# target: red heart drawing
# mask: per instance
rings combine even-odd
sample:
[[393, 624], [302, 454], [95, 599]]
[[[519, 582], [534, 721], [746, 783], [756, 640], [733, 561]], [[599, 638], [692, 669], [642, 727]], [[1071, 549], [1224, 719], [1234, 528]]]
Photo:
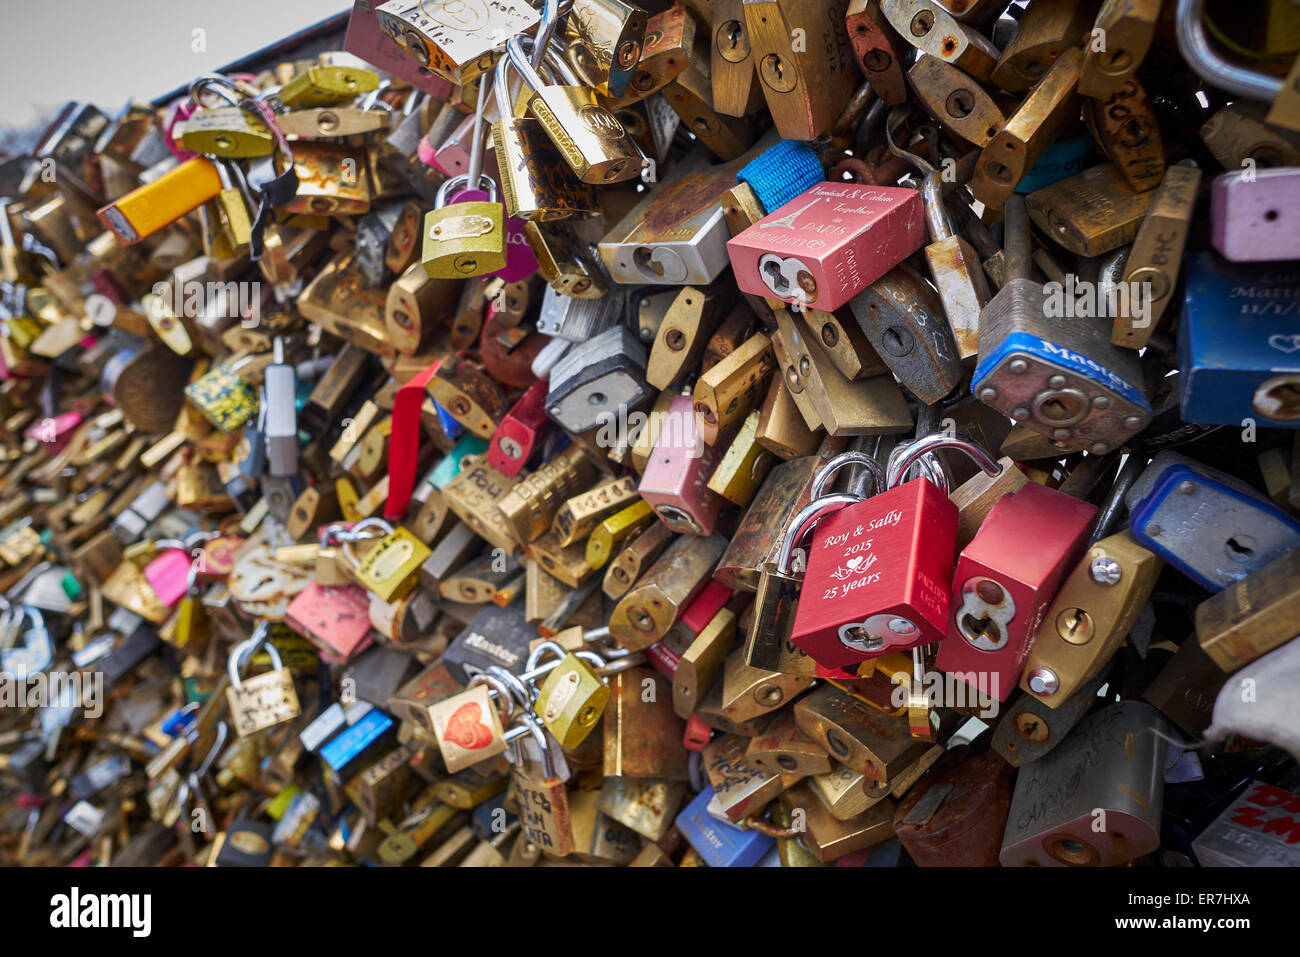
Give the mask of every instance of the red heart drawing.
[[447, 721], [442, 734], [443, 740], [466, 750], [477, 750], [489, 746], [494, 738], [491, 729], [480, 720], [481, 707], [478, 702], [467, 702], [458, 708]]

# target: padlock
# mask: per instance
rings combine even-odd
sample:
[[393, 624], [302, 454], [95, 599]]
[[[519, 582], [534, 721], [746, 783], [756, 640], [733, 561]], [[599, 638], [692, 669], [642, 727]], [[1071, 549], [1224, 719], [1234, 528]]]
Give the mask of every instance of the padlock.
[[735, 185], [735, 174], [743, 164], [743, 158], [712, 166], [704, 149], [695, 148], [675, 164], [672, 170], [606, 234], [597, 246], [610, 276], [616, 283], [664, 285], [708, 285], [728, 267], [727, 241], [729, 234], [719, 199]]
[[275, 148], [273, 134], [260, 114], [253, 110], [245, 109], [237, 105], [197, 110], [186, 119], [181, 137], [182, 147], [193, 152], [224, 158], [241, 158], [271, 155]]
[[[1035, 636], [1035, 632], [1065, 575], [1082, 554], [1097, 507], [1032, 482], [1000, 500], [992, 509], [972, 541], [961, 551], [953, 577], [946, 640], [941, 643], [936, 661], [937, 667], [983, 694], [1003, 702], [1010, 695], [1023, 670]], [[1026, 553], [1022, 546], [1026, 535], [1036, 541], [1033, 553]]]
[[922, 101], [926, 111], [947, 129], [977, 146], [986, 147], [1006, 122], [1006, 117], [993, 97], [969, 76], [940, 58], [927, 56], [917, 60], [907, 74], [908, 83]]
[[564, 502], [593, 480], [595, 471], [592, 461], [578, 445], [571, 445], [530, 474], [524, 477], [501, 498], [499, 507], [507, 523], [517, 538], [526, 543], [536, 540], [549, 528]]
[[483, 275], [504, 268], [506, 264], [505, 209], [497, 200], [495, 181], [484, 173], [477, 182], [487, 187], [487, 200], [470, 199], [447, 206], [453, 190], [470, 182], [467, 174], [448, 179], [439, 189], [434, 209], [426, 215], [424, 225], [425, 236], [421, 262], [427, 275], [434, 278], [452, 279]]
[[[944, 322], [944, 303], [929, 285], [906, 264], [901, 264], [883, 275], [853, 298], [850, 307], [857, 324], [882, 361], [907, 388], [923, 402], [939, 402], [952, 393], [964, 376], [963, 361], [977, 341], [977, 326], [968, 323], [961, 348], [954, 339], [954, 329]], [[957, 243], [948, 243], [946, 247], [964, 257], [960, 238], [953, 237]], [[949, 261], [939, 265], [943, 270], [956, 263]], [[952, 283], [960, 283], [962, 278], [959, 270]]]
[[1098, 29], [1105, 38], [1105, 49], [1097, 49], [1096, 44], [1088, 43], [1078, 89], [1080, 94], [1102, 101], [1117, 91], [1140, 66], [1155, 36], [1160, 5], [1159, 0], [1104, 0], [1095, 20], [1094, 35]]
[[892, 376], [880, 375], [850, 383], [838, 370], [817, 338], [800, 329], [786, 310], [777, 312], [777, 330], [771, 339], [783, 382], [807, 428], [811, 431], [824, 427], [830, 436], [891, 434], [909, 430], [913, 424], [902, 395]]
[[972, 246], [955, 231], [942, 199], [939, 172], [927, 173], [921, 192], [926, 206], [926, 216], [932, 242], [923, 250], [960, 357], [965, 365], [974, 366], [978, 353], [978, 335], [980, 314], [989, 299], [989, 292], [980, 260]]
[[597, 525], [608, 516], [631, 504], [637, 497], [636, 485], [631, 478], [607, 480], [588, 490], [568, 498], [555, 514], [551, 528], [560, 546], [569, 546], [587, 538]]
[[885, 715], [828, 683], [795, 701], [793, 712], [798, 726], [820, 744], [828, 754], [838, 762], [863, 775], [868, 782], [890, 783], [910, 766], [926, 747], [909, 736], [906, 717]]
[[582, 434], [616, 420], [624, 409], [633, 409], [650, 396], [650, 389], [645, 380], [645, 348], [624, 325], [616, 325], [569, 350], [551, 370], [546, 405], [549, 416], [567, 431]]
[[[1168, 168], [1129, 251], [1121, 284], [1130, 291], [1116, 311], [1111, 339], [1114, 344], [1136, 349], [1144, 347], [1154, 332], [1164, 311], [1172, 300], [1179, 276], [1201, 175], [1198, 169], [1180, 163]], [[1131, 294], [1136, 287], [1144, 287], [1141, 300]]]
[[[619, 646], [633, 651], [645, 649], [664, 637], [680, 613], [707, 583], [713, 567], [726, 545], [726, 539], [716, 533], [707, 537], [682, 536], [675, 539], [641, 577], [632, 578], [636, 585], [623, 594], [609, 617], [610, 632]], [[633, 548], [647, 537], [648, 531], [633, 542]]]
[[887, 104], [896, 105], [906, 102], [907, 90], [899, 52], [902, 48], [881, 12], [879, 0], [850, 0], [846, 13], [846, 27], [857, 63], [876, 94]]
[[770, 339], [762, 333], [756, 333], [698, 378], [694, 387], [693, 405], [700, 435], [706, 445], [715, 445], [722, 431], [737, 426], [760, 401], [775, 365]]
[[671, 689], [665, 679], [652, 670], [633, 667], [611, 676], [609, 683], [610, 698], [603, 715], [604, 745], [604, 771], [606, 775], [667, 780], [687, 780], [686, 753], [681, 746], [684, 723], [673, 711]]
[[1117, 166], [1112, 163], [1105, 163], [1033, 192], [1026, 197], [1030, 216], [1035, 224], [1064, 248], [1080, 256], [1098, 256], [1123, 246], [1134, 238], [1154, 198], [1152, 190], [1137, 192], [1125, 182]]
[[1124, 496], [1134, 538], [1205, 589], [1218, 591], [1248, 575], [1300, 545], [1300, 523], [1238, 479], [1169, 451], [1159, 452]]
[[1300, 558], [1300, 552], [1291, 551], [1233, 583], [1200, 604], [1195, 611], [1196, 636], [1202, 649], [1226, 673], [1234, 672], [1290, 640], [1295, 620], [1296, 593], [1293, 576]]
[[290, 601], [285, 612], [285, 622], [320, 648], [322, 652], [340, 661], [347, 661], [369, 646], [371, 625], [369, 613], [370, 595], [364, 588], [351, 584], [336, 586], [325, 586], [318, 577]]
[[[818, 537], [808, 551], [805, 595], [796, 612], [790, 641], [827, 668], [842, 668], [869, 658], [939, 640], [947, 631], [947, 595], [954, 552], [957, 512], [942, 489], [922, 477], [895, 487], [907, 469], [891, 468], [887, 477], [874, 460], [860, 453], [846, 453], [831, 460], [818, 475], [811, 503], [793, 518], [783, 537], [780, 567], [788, 567], [790, 554], [816, 524]], [[837, 469], [853, 462], [867, 467], [876, 479], [876, 494], [860, 504], [861, 496], [825, 493], [826, 484]], [[991, 475], [1000, 467], [967, 440], [933, 436], [912, 445], [902, 459], [908, 465], [930, 450], [949, 447], [962, 449]]]
[[533, 707], [537, 715], [563, 748], [577, 748], [599, 722], [610, 696], [610, 691], [600, 676], [583, 657], [570, 653], [548, 674], [538, 691]]
[[1078, 78], [1082, 68], [1083, 54], [1082, 49], [1071, 47], [1062, 53], [1036, 84], [1003, 126], [982, 150], [971, 184], [971, 190], [976, 199], [988, 206], [1001, 206], [1042, 158], [1049, 145], [1076, 114]]
[[1106, 100], [1089, 100], [1084, 112], [1086, 125], [1105, 155], [1115, 166], [1128, 185], [1135, 191], [1142, 192], [1160, 185], [1166, 168], [1165, 154], [1156, 112], [1145, 90], [1135, 78], [1131, 78]]
[[1287, 271], [1265, 265], [1232, 265], [1211, 252], [1189, 254], [1182, 320], [1179, 326], [1178, 358], [1180, 367], [1182, 417], [1185, 421], [1240, 426], [1246, 419], [1275, 427], [1294, 428], [1300, 421], [1300, 404], [1295, 400], [1300, 368], [1294, 357], [1300, 341], [1280, 317], [1288, 315], [1294, 281]]
[[[345, 557], [354, 570], [358, 582], [385, 601], [394, 601], [405, 597], [419, 583], [419, 568], [433, 552], [408, 530], [400, 526], [396, 528], [380, 519], [368, 518], [355, 524], [349, 532], [353, 537], [344, 539], [343, 549]], [[364, 533], [372, 529], [378, 530], [379, 541], [359, 559], [353, 544]]]
[[981, 313], [980, 358], [970, 389], [980, 400], [1030, 428], [1072, 448], [1085, 448], [1094, 454], [1105, 454], [1141, 430], [1150, 420], [1151, 408], [1140, 386], [1142, 378], [1135, 356], [1110, 344], [1104, 316], [1091, 320], [1078, 319], [1065, 323], [1048, 319], [1048, 289], [1028, 278], [1028, 224], [1024, 217], [1025, 200], [1015, 195], [1006, 202], [1007, 281]]
[[501, 57], [495, 68], [495, 94], [499, 120], [493, 125], [492, 134], [507, 215], [527, 220], [550, 220], [589, 215], [596, 211], [591, 187], [570, 175], [553, 143], [536, 118], [517, 116], [510, 106], [509, 57]]
[[511, 721], [515, 713], [513, 700], [506, 686], [485, 674], [479, 674], [470, 679], [468, 689], [458, 694], [426, 705], [427, 725], [435, 736], [447, 770], [452, 773], [485, 761], [505, 752], [507, 748], [503, 723]]
[[604, 96], [621, 97], [626, 93], [640, 61], [647, 28], [648, 13], [637, 6], [617, 0], [576, 0], [565, 21], [562, 36], [566, 57], [583, 84]]
[[1013, 768], [990, 750], [976, 757], [968, 746], [962, 745], [948, 750], [896, 806], [893, 822], [895, 833], [918, 866], [997, 866], [1006, 819], [1011, 801]]
[[735, 160], [747, 151], [754, 139], [754, 127], [742, 119], [722, 115], [713, 108], [710, 79], [702, 59], [697, 61], [693, 57], [688, 57], [686, 68], [664, 87], [662, 93], [664, 100], [680, 120], [683, 126], [717, 158], [726, 161]]
[[726, 450], [723, 445], [705, 446], [700, 436], [692, 400], [689, 396], [679, 395], [673, 400], [637, 489], [638, 493], [655, 511], [660, 520], [673, 531], [685, 534], [703, 536], [711, 535], [724, 501], [708, 488], [708, 481]]
[[1157, 556], [1137, 544], [1129, 533], [1121, 532], [1098, 541], [1084, 555], [1079, 564], [1065, 580], [1038, 629], [1020, 680], [1021, 688], [1050, 705], [1060, 704], [1102, 669], [1128, 635], [1150, 595], [1164, 563]]
[[586, 183], [606, 184], [628, 180], [641, 175], [641, 158], [623, 126], [611, 112], [597, 102], [593, 91], [579, 84], [577, 77], [560, 62], [558, 71], [568, 85], [547, 86], [528, 60], [518, 37], [512, 37], [506, 44], [508, 54], [526, 89], [531, 92], [528, 105], [529, 112], [541, 122], [543, 128], [579, 180]]
[[702, 753], [702, 764], [714, 794], [707, 810], [716, 817], [746, 827], [750, 818], [756, 817], [795, 780], [796, 776], [754, 768], [745, 758], [747, 739], [739, 735], [730, 734], [717, 737], [708, 744]]
[[467, 84], [492, 69], [498, 55], [495, 49], [504, 37], [511, 37], [530, 30], [539, 23], [539, 12], [526, 4], [510, 1], [490, 9], [464, 6], [452, 0], [438, 0], [432, 4], [408, 0], [390, 0], [375, 7], [379, 27], [430, 72], [457, 84]]
[[603, 593], [616, 601], [624, 596], [640, 576], [642, 571], [650, 566], [676, 537], [666, 526], [654, 521], [645, 531], [623, 547], [610, 562], [602, 584]]
[[1254, 262], [1300, 259], [1294, 234], [1278, 223], [1285, 219], [1279, 210], [1294, 207], [1300, 185], [1300, 170], [1294, 167], [1225, 173], [1214, 179], [1211, 192], [1211, 240], [1215, 249], [1228, 260], [1235, 262]]
[[1167, 746], [1163, 720], [1153, 708], [1141, 701], [1123, 701], [1095, 710], [1052, 752], [1019, 770], [998, 862], [1005, 866], [1112, 866], [1131, 861], [1155, 850], [1160, 845], [1160, 815], [1164, 790], [1164, 754]]
[[175, 167], [158, 178], [137, 188], [100, 209], [97, 214], [102, 223], [124, 244], [137, 243], [176, 221], [220, 193], [222, 186], [217, 165], [206, 157], [196, 156]]
[[546, 734], [532, 714], [524, 711], [518, 717], [541, 753], [541, 766], [527, 757], [522, 749], [517, 751], [513, 778], [519, 806], [519, 816], [524, 836], [544, 853], [562, 857], [578, 849], [565, 784], [559, 777]]
[[716, 797], [711, 787], [705, 787], [675, 819], [675, 826], [709, 867], [750, 867], [755, 865], [776, 845], [773, 838], [755, 829], [744, 830], [722, 821], [708, 812], [708, 807]]
[[[226, 697], [236, 732], [242, 738], [297, 717], [301, 712], [292, 675], [284, 666], [275, 645], [267, 641], [269, 627], [263, 622], [254, 632], [253, 637], [233, 647], [228, 665], [229, 685], [226, 691]], [[272, 670], [245, 681], [239, 677], [244, 664], [263, 643], [271, 658]]]
[[797, 196], [726, 243], [738, 286], [744, 292], [832, 312], [924, 244], [924, 211], [917, 191], [898, 187], [872, 187], [849, 184], [821, 183]]
[[621, 302], [622, 296], [615, 292], [611, 294], [609, 278], [599, 256], [595, 244], [584, 236], [580, 229], [563, 222], [534, 222], [524, 224], [524, 237], [537, 262], [537, 270], [552, 290], [561, 295], [581, 300], [610, 299], [612, 305]]
[[[852, 66], [853, 52], [849, 42], [845, 17], [849, 0], [835, 0], [827, 9], [815, 11], [785, 6], [771, 0], [744, 0], [744, 13], [754, 65], [775, 125], [784, 140], [812, 140], [826, 133], [849, 101], [859, 81]], [[811, 45], [797, 42], [802, 36], [793, 31], [806, 19], [812, 26]]]
[[1018, 23], [1014, 37], [1004, 47], [1000, 57], [988, 78], [1003, 90], [1014, 93], [1027, 90], [1042, 78], [1056, 59], [1067, 49], [1080, 47], [1096, 11], [1096, 3], [1079, 3], [1049, 0], [1026, 9]]
[[989, 80], [1000, 53], [990, 42], [973, 28], [962, 22], [935, 0], [881, 0], [880, 11], [899, 36], [926, 55], [938, 57], [981, 81]]
[[745, 752], [746, 761], [757, 769], [784, 775], [805, 775], [810, 777], [832, 773], [831, 760], [822, 746], [798, 725], [792, 713], [783, 710], [761, 734], [748, 740]]

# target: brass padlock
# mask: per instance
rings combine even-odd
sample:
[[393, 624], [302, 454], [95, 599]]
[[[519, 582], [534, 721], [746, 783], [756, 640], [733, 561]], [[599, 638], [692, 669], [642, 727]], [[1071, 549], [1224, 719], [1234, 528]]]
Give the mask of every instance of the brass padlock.
[[585, 183], [608, 184], [636, 178], [641, 174], [643, 159], [621, 123], [608, 109], [600, 105], [593, 90], [581, 85], [563, 63], [555, 64], [567, 85], [555, 86], [546, 85], [526, 57], [519, 37], [512, 37], [507, 43], [508, 54], [530, 95], [528, 109], [538, 120], [578, 179]]
[[424, 223], [424, 239], [421, 261], [426, 274], [433, 278], [453, 279], [484, 275], [504, 268], [506, 263], [505, 240], [505, 209], [497, 199], [496, 184], [486, 173], [479, 176], [479, 185], [487, 185], [488, 199], [447, 205], [452, 190], [469, 182], [468, 173], [447, 180], [439, 189], [434, 209], [427, 214]]
[[496, 65], [494, 90], [499, 118], [491, 128], [506, 211], [509, 216], [527, 220], [551, 220], [591, 215], [598, 211], [591, 188], [572, 175], [562, 159], [557, 148], [536, 118], [516, 115], [511, 106], [509, 91], [509, 57], [502, 57]]
[[275, 148], [274, 135], [258, 112], [235, 105], [210, 109], [197, 110], [185, 122], [180, 139], [185, 150], [223, 158], [241, 158], [271, 155]]
[[[533, 707], [537, 715], [563, 748], [569, 749], [578, 747], [599, 722], [610, 696], [609, 688], [589, 663], [577, 654], [568, 653], [547, 676], [538, 692]], [[530, 659], [530, 671], [534, 670], [533, 658], [538, 656], [536, 649]]]
[[[266, 641], [270, 626], [263, 621], [254, 632], [253, 636], [233, 648], [228, 663], [229, 685], [226, 690], [227, 701], [235, 728], [241, 738], [300, 716], [301, 711], [292, 675], [284, 666], [279, 653], [273, 644]], [[240, 678], [240, 672], [246, 659], [250, 658], [263, 642], [271, 658], [272, 670], [245, 681]]]
[[563, 36], [566, 58], [583, 83], [604, 96], [623, 97], [631, 83], [641, 56], [647, 23], [647, 12], [636, 6], [619, 0], [575, 0], [564, 21]]
[[[367, 518], [355, 524], [350, 531], [351, 538], [343, 538], [343, 550], [358, 582], [386, 602], [399, 600], [411, 592], [419, 582], [419, 568], [431, 554], [431, 550], [408, 530], [400, 526], [395, 528], [381, 519]], [[379, 529], [379, 541], [359, 558], [353, 544], [362, 537], [376, 537], [360, 534], [371, 529]]]

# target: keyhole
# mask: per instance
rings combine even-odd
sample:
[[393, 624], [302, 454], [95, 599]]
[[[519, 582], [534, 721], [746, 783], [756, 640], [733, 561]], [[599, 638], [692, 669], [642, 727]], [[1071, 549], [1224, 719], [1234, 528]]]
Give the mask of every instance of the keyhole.
[[1251, 536], [1238, 533], [1230, 537], [1225, 544], [1225, 552], [1230, 560], [1240, 563], [1244, 563], [1249, 561], [1254, 557], [1256, 542]]
[[768, 262], [764, 268], [765, 272], [770, 278], [769, 284], [774, 291], [781, 292], [785, 290], [790, 284], [783, 274], [780, 263], [774, 262]]
[[794, 71], [787, 70], [782, 57], [778, 54], [770, 54], [762, 60], [760, 72], [765, 84], [775, 91], [783, 93], [791, 92], [796, 87], [797, 79]]
[[973, 93], [968, 89], [963, 88], [954, 91], [946, 100], [945, 107], [949, 115], [955, 118], [963, 118], [969, 116], [973, 111], [975, 104]]
[[978, 618], [968, 612], [961, 620], [961, 629], [968, 639], [974, 642], [986, 638], [991, 644], [1001, 644], [1002, 634], [1000, 626], [987, 615]]
[[933, 12], [929, 10], [922, 10], [915, 15], [910, 23], [910, 31], [913, 36], [918, 38], [923, 37], [931, 31], [934, 27], [935, 19]]
[[914, 340], [910, 333], [893, 326], [885, 328], [882, 338], [882, 344], [886, 352], [895, 357], [901, 357], [907, 355], [912, 349]]
[[734, 19], [726, 21], [719, 29], [718, 36], [718, 46], [719, 52], [723, 59], [731, 63], [738, 63], [747, 58], [751, 51], [750, 45], [746, 31], [740, 21]]

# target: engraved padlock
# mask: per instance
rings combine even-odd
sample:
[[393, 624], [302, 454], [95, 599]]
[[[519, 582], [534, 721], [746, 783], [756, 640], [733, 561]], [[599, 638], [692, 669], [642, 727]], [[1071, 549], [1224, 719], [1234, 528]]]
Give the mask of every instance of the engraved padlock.
[[[246, 737], [264, 729], [293, 719], [302, 713], [292, 675], [284, 666], [278, 650], [267, 639], [270, 625], [263, 621], [250, 638], [233, 646], [228, 662], [229, 686], [226, 691], [227, 701], [235, 728], [240, 737]], [[263, 644], [271, 658], [272, 670], [244, 681], [240, 674], [246, 660], [250, 659]]]
[[505, 209], [497, 199], [496, 183], [486, 174], [481, 174], [478, 181], [480, 186], [486, 185], [488, 197], [487, 201], [473, 200], [447, 205], [453, 189], [469, 183], [468, 173], [447, 180], [439, 189], [434, 210], [426, 214], [424, 226], [425, 234], [421, 260], [426, 273], [429, 277], [452, 279], [484, 275], [506, 267]]
[[562, 61], [555, 66], [567, 85], [546, 85], [526, 57], [519, 37], [512, 37], [507, 43], [507, 51], [526, 88], [531, 91], [528, 108], [530, 113], [537, 118], [578, 179], [586, 183], [609, 184], [639, 177], [642, 169], [642, 156], [618, 119], [605, 107], [599, 104], [593, 91], [582, 85]]
[[[948, 599], [956, 541], [957, 509], [947, 495], [941, 469], [931, 472], [940, 484], [924, 476], [899, 484], [909, 469], [920, 458], [940, 448], [960, 448], [991, 476], [1000, 472], [1000, 466], [985, 452], [966, 438], [932, 435], [899, 449], [878, 494], [818, 521], [829, 509], [816, 500], [793, 520], [782, 548], [783, 557], [815, 521], [818, 533], [808, 555], [803, 594], [794, 618], [791, 641], [826, 668], [843, 668], [888, 653], [938, 641], [947, 633]], [[819, 476], [814, 492], [819, 493], [840, 461], [862, 461], [866, 456], [850, 459], [846, 455], [831, 460]]]
[[[367, 518], [355, 524], [350, 531], [337, 536], [343, 541], [343, 551], [359, 582], [382, 599], [389, 602], [399, 600], [411, 592], [419, 582], [419, 568], [433, 552], [403, 526], [394, 527], [381, 519]], [[372, 529], [380, 530], [379, 541], [358, 559], [353, 543], [369, 536], [364, 534]]]

